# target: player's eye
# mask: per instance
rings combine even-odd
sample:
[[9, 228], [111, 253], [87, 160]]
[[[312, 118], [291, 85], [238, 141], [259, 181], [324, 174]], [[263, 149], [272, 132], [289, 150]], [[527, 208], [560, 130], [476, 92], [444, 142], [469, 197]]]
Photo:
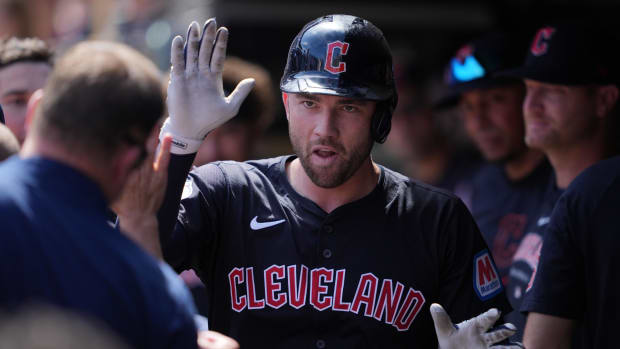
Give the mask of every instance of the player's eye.
[[23, 94], [18, 94], [14, 95], [11, 95], [7, 96], [3, 99], [2, 104], [5, 106], [20, 107], [24, 107], [27, 105], [28, 101], [28, 96]]
[[356, 106], [350, 105], [343, 105], [343, 110], [347, 112], [355, 112], [359, 110]]
[[506, 98], [505, 94], [501, 93], [493, 93], [491, 96], [491, 98], [492, 102], [499, 103], [503, 103], [506, 99]]
[[316, 103], [314, 101], [308, 100], [304, 100], [306, 101], [302, 101], [302, 105], [307, 108], [312, 108], [316, 106]]

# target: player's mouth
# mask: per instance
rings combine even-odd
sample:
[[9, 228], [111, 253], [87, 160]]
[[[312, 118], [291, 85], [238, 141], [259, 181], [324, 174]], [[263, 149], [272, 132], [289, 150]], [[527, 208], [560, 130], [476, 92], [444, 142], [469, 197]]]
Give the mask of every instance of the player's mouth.
[[316, 147], [312, 148], [312, 159], [317, 165], [321, 165], [325, 166], [329, 165], [335, 161], [338, 155], [338, 153], [332, 149], [327, 147], [321, 147]]
[[476, 138], [476, 141], [481, 148], [491, 148], [495, 147], [501, 142], [501, 138], [498, 137], [494, 135], [483, 135], [485, 136], [480, 136]]
[[546, 120], [542, 119], [534, 119], [532, 120], [528, 120], [526, 124], [526, 128], [545, 128], [548, 126], [548, 122]]

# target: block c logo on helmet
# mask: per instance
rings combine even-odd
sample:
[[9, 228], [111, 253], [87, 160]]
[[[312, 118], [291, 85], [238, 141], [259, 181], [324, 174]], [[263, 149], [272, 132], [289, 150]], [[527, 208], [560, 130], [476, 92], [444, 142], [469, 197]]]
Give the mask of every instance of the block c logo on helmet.
[[[346, 42], [336, 41], [328, 43], [327, 47], [327, 51], [325, 63], [325, 70], [326, 70], [333, 74], [339, 74], [346, 71], [346, 63], [340, 61], [340, 57], [346, 55], [350, 44]], [[335, 53], [338, 49], [339, 54]]]

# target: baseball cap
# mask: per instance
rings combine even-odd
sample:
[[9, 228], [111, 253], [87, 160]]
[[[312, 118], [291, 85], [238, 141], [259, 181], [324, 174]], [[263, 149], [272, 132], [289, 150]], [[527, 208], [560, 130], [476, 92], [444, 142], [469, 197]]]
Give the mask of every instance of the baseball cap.
[[462, 46], [451, 59], [444, 73], [444, 83], [447, 87], [447, 91], [435, 104], [436, 108], [448, 107], [457, 103], [461, 94], [470, 90], [490, 88], [518, 82], [517, 78], [504, 76], [498, 77], [494, 73], [516, 67], [522, 64], [525, 53], [525, 45], [517, 36], [501, 32], [493, 32], [472, 41]]
[[590, 23], [583, 22], [563, 23], [546, 25], [539, 28], [534, 36], [528, 49], [525, 61], [519, 68], [498, 72], [496, 76], [507, 76], [533, 80], [551, 84], [572, 85], [599, 84], [618, 83], [618, 72], [616, 68], [619, 62], [613, 58], [617, 56], [618, 43], [610, 33]]

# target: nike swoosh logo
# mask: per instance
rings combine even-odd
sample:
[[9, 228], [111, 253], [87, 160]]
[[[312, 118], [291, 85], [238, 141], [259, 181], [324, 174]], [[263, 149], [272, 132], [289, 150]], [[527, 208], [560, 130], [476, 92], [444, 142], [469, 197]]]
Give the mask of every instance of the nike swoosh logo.
[[255, 216], [250, 223], [250, 228], [253, 230], [259, 230], [274, 226], [282, 223], [286, 221], [283, 219], [275, 221], [263, 222], [257, 222], [258, 216]]

